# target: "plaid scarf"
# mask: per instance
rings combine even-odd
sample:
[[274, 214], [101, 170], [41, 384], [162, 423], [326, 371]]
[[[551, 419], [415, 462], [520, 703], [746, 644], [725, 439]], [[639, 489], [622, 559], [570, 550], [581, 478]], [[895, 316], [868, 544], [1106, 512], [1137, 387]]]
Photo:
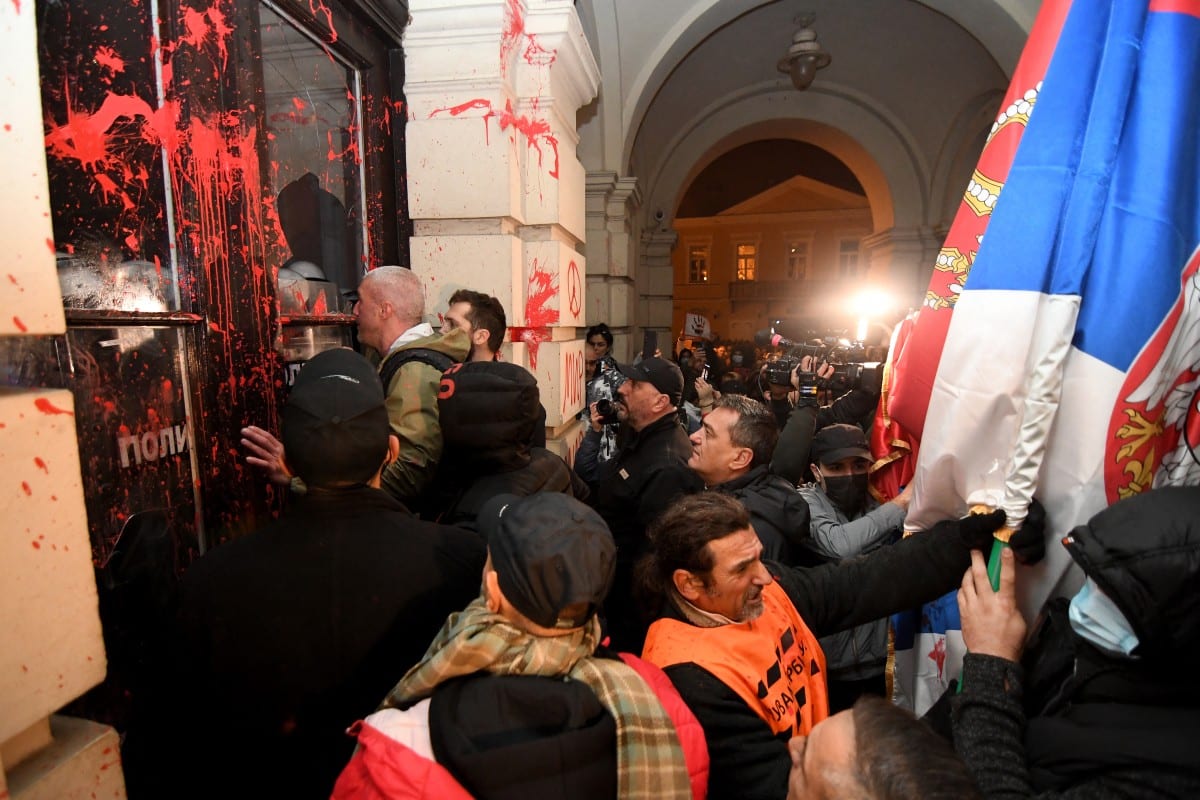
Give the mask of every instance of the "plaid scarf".
[[585, 627], [560, 636], [542, 637], [529, 634], [489, 611], [482, 596], [473, 601], [464, 611], [450, 616], [422, 659], [391, 691], [381, 706], [403, 708], [431, 695], [436, 686], [449, 679], [482, 671], [503, 675], [565, 676], [586, 684], [615, 719], [617, 735], [618, 797], [636, 800], [691, 800], [691, 790], [686, 765], [674, 725], [655, 694], [632, 668], [619, 661], [591, 657], [600, 638], [600, 623], [594, 616]]

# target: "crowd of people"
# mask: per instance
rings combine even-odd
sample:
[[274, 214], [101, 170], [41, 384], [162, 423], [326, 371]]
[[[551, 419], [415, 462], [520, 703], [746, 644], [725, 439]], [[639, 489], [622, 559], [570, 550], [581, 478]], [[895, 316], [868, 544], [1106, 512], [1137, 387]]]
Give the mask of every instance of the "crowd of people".
[[[377, 359], [343, 348], [319, 353], [301, 368], [282, 411], [279, 430], [243, 429], [247, 461], [289, 491], [284, 513], [270, 526], [208, 552], [183, 576], [176, 617], [158, 680], [125, 737], [123, 752], [131, 797], [260, 796], [367, 798], [837, 798], [1200, 797], [1200, 696], [1188, 670], [1200, 647], [1200, 487], [1157, 489], [1118, 502], [1069, 535], [1063, 544], [1087, 578], [1077, 595], [1052, 601], [1031, 637], [1015, 602], [1015, 562], [1037, 563], [1047, 546], [1044, 515], [1036, 505], [1003, 552], [999, 590], [992, 590], [982, 556], [1006, 521], [1003, 510], [944, 521], [917, 535], [901, 537], [909, 491], [881, 503], [869, 490], [871, 453], [863, 426], [878, 402], [878, 387], [863, 384], [826, 398], [803, 377], [828, 375], [828, 365], [805, 355], [783, 383], [764, 380], [766, 355], [748, 346], [699, 346], [618, 363], [606, 324], [587, 330], [587, 432], [572, 465], [545, 448], [545, 415], [534, 376], [497, 356], [507, 325], [498, 300], [467, 289], [454, 294], [438, 331], [427, 323], [421, 283], [406, 269], [382, 266], [364, 277], [354, 309], [360, 340]], [[962, 683], [921, 719], [886, 701], [887, 617], [957, 589], [967, 649]]]

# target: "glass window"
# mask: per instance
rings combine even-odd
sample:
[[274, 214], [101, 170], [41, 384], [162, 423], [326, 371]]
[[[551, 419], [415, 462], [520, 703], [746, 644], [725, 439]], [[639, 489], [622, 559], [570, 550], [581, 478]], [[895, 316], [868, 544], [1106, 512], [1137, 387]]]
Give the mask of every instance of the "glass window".
[[736, 268], [735, 273], [738, 281], [752, 281], [756, 279], [757, 256], [757, 245], [744, 243], [736, 245]]
[[839, 250], [839, 275], [842, 277], [855, 277], [858, 273], [860, 246], [858, 239], [844, 239], [840, 241]]
[[709, 247], [705, 245], [694, 245], [689, 247], [688, 255], [689, 271], [689, 283], [706, 283], [709, 278]]
[[160, 139], [151, 120], [160, 103], [156, 64], [157, 49], [134, 45], [158, 38], [146, 8], [139, 3], [41, 3], [36, 4], [43, 107], [51, 213], [61, 291], [67, 309], [137, 312], [177, 311], [180, 306], [169, 239], [169, 202]]
[[279, 224], [290, 255], [279, 267], [279, 298], [281, 314], [322, 314], [341, 310], [340, 292], [355, 288], [366, 262], [361, 128], [360, 75], [336, 54], [313, 39], [284, 14], [265, 2], [260, 13], [270, 189], [276, 200]]
[[787, 244], [786, 260], [787, 274], [788, 278], [802, 280], [806, 278], [809, 258], [809, 242], [805, 240], [792, 240]]

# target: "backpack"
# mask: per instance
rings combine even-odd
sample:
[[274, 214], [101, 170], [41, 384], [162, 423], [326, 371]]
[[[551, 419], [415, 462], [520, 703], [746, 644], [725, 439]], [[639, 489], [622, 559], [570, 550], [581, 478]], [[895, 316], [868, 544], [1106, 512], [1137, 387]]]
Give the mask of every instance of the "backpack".
[[411, 361], [418, 361], [434, 368], [440, 372], [444, 372], [458, 362], [451, 357], [441, 352], [429, 348], [420, 347], [408, 349], [402, 349], [393, 353], [382, 362], [379, 371], [379, 375], [386, 396], [392, 379], [400, 368], [405, 364]]

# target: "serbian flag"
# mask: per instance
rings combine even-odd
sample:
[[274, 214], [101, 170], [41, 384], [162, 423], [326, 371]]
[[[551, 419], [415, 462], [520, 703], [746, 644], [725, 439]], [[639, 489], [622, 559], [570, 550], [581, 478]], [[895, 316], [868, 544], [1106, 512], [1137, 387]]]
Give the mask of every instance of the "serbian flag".
[[904, 352], [896, 361], [888, 413], [892, 420], [919, 441], [922, 437], [931, 392], [954, 307], [959, 298], [1029, 120], [1037, 104], [1041, 86], [1071, 0], [1046, 0], [1040, 9], [977, 164], [934, 265], [927, 291]]
[[[1072, 591], [1080, 581], [1058, 539], [1108, 504], [1154, 486], [1200, 484], [1200, 151], [1200, 0], [1083, 0], [1072, 4], [1004, 189], [950, 321], [930, 400], [906, 526], [919, 531], [944, 518], [961, 516], [974, 503], [1004, 508], [1019, 525], [1035, 492], [1048, 512], [1047, 559], [1018, 577], [1022, 608], [1029, 619], [1052, 593]], [[917, 628], [905, 661], [897, 653], [897, 695], [921, 712], [935, 699], [961, 662], [961, 638]], [[905, 662], [916, 674], [901, 674]]]

